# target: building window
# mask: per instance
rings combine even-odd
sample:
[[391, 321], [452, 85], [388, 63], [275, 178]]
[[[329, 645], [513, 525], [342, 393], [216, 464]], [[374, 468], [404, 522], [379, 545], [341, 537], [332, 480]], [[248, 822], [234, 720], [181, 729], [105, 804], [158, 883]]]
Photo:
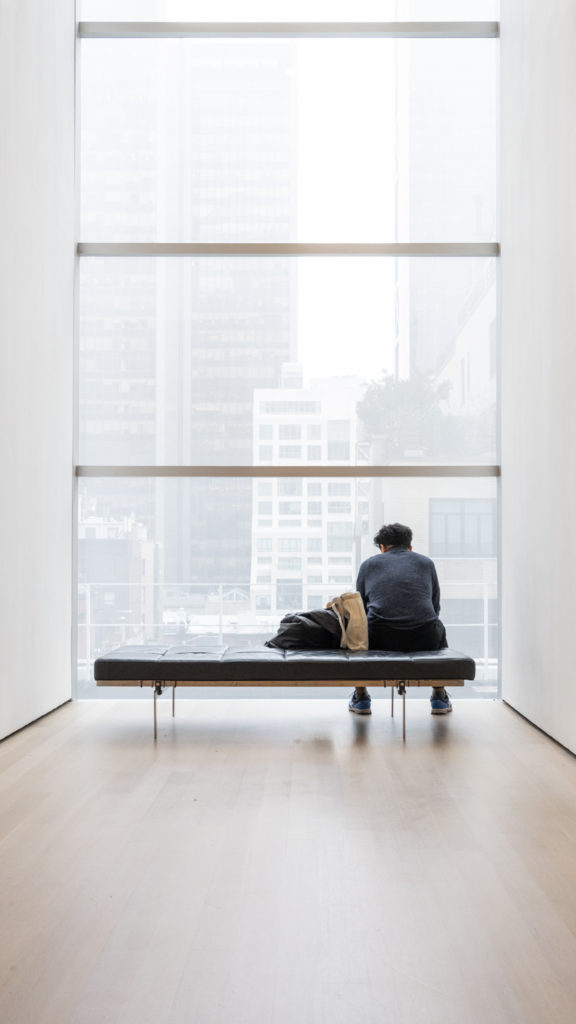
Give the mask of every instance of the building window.
[[279, 515], [299, 515], [301, 511], [301, 502], [297, 501], [279, 501], [278, 508]]
[[353, 523], [350, 521], [336, 521], [327, 523], [327, 530], [328, 536], [338, 536], [352, 538], [353, 534]]
[[302, 492], [302, 482], [299, 480], [293, 480], [290, 479], [286, 480], [279, 480], [277, 485], [278, 489], [278, 496], [301, 496]]
[[497, 553], [496, 518], [496, 501], [489, 499], [431, 499], [429, 508], [430, 522], [430, 538], [429, 549], [431, 557], [494, 557]]
[[297, 557], [278, 557], [278, 568], [281, 570], [301, 570], [301, 559]]
[[332, 501], [328, 503], [328, 508], [327, 510], [329, 514], [351, 514], [351, 503], [343, 501]]
[[298, 425], [281, 424], [279, 428], [279, 441], [295, 440], [299, 441], [301, 438], [302, 428]]
[[301, 552], [302, 542], [300, 538], [280, 538], [278, 542], [278, 550], [281, 552]]
[[279, 610], [292, 610], [297, 611], [301, 609], [302, 605], [302, 584], [291, 579], [278, 579], [276, 586], [276, 605]]
[[[145, 476], [78, 480], [80, 586], [92, 623], [83, 622], [78, 647], [85, 661], [119, 643], [154, 643], [167, 614], [182, 606], [186, 616], [201, 616], [209, 632], [222, 582], [242, 595], [279, 567], [278, 555], [292, 566], [305, 550], [313, 580], [331, 563], [333, 594], [352, 585], [346, 567], [372, 551], [369, 538], [381, 522], [404, 517], [415, 527], [415, 542], [425, 545], [428, 519], [431, 552], [440, 557], [483, 557], [492, 563], [459, 568], [451, 593], [494, 580], [495, 524], [478, 499], [495, 495], [494, 480], [408, 480], [365, 477], [366, 466], [462, 467], [496, 462], [497, 298], [495, 192], [497, 40], [474, 37], [446, 39], [369, 38], [299, 39], [300, 30], [268, 40], [237, 37], [177, 38], [167, 22], [142, 39], [107, 29], [79, 42], [81, 243], [104, 244], [97, 258], [79, 257], [78, 449], [83, 467], [150, 467]], [[266, 595], [252, 594], [251, 610], [302, 608], [302, 581], [284, 579]], [[130, 618], [119, 630], [106, 610], [102, 580]], [[356, 241], [393, 243], [389, 255], [341, 250]], [[321, 464], [349, 466], [357, 461], [358, 475], [317, 479]], [[297, 247], [312, 240], [327, 247], [312, 258]], [[429, 253], [428, 244], [451, 244], [451, 259]], [[477, 617], [453, 625], [489, 635]], [[183, 252], [182, 244], [208, 242], [216, 251]], [[257, 480], [276, 462], [283, 466], [277, 480]], [[312, 475], [306, 481], [281, 475], [294, 467]], [[469, 243], [488, 245], [487, 253], [470, 256]], [[412, 244], [412, 256], [400, 252], [395, 242]], [[110, 243], [122, 243], [122, 256], [111, 253]], [[162, 244], [143, 255], [141, 245]], [[246, 627], [258, 634], [257, 616]], [[210, 465], [225, 470], [204, 476]]]
[[327, 548], [328, 552], [345, 552], [351, 550], [352, 540], [347, 538], [329, 537], [327, 539]]
[[297, 401], [279, 400], [260, 403], [260, 412], [266, 415], [287, 415], [310, 414], [321, 414], [321, 403], [314, 401]]
[[329, 461], [334, 461], [347, 462], [350, 458], [350, 445], [348, 442], [336, 441], [328, 441], [327, 448], [327, 457]]

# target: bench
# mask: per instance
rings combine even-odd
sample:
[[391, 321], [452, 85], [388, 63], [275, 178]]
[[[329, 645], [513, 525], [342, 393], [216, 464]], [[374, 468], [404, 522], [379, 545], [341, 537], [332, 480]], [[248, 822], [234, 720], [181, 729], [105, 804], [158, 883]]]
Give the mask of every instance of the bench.
[[93, 667], [97, 686], [151, 686], [154, 694], [154, 739], [157, 739], [157, 699], [168, 685], [172, 687], [172, 715], [175, 715], [175, 691], [178, 686], [348, 686], [362, 686], [378, 684], [391, 688], [391, 713], [394, 714], [394, 688], [403, 699], [403, 739], [406, 739], [406, 687], [411, 686], [460, 686], [475, 677], [475, 662], [471, 657], [448, 648], [436, 651], [405, 653], [373, 650], [365, 651], [331, 650], [283, 650], [265, 647], [235, 648], [224, 646], [204, 652], [182, 646], [168, 647], [161, 645], [134, 645], [119, 648], [97, 658]]

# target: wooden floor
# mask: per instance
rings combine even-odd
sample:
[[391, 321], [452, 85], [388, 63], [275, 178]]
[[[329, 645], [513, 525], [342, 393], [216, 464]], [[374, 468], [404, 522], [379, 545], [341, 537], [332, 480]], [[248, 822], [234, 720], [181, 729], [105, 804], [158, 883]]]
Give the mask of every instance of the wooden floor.
[[166, 698], [160, 706], [159, 742], [151, 742], [151, 705], [132, 701], [71, 704], [0, 745], [0, 1019], [3, 1024], [431, 1024], [570, 1024], [576, 1019], [576, 760], [498, 702], [462, 701], [448, 718], [431, 718], [426, 701], [410, 702], [407, 744], [401, 744], [401, 717], [390, 720], [388, 700], [376, 701], [371, 719], [349, 715], [342, 700], [182, 701], [172, 722]]

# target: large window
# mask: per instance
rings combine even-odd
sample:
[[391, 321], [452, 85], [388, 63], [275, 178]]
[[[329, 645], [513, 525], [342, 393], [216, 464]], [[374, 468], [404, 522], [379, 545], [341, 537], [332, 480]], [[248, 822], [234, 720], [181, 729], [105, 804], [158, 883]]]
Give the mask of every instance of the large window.
[[119, 642], [262, 642], [286, 611], [313, 606], [354, 585], [359, 562], [374, 551], [371, 538], [383, 521], [409, 521], [416, 547], [436, 558], [446, 603], [449, 641], [478, 657], [478, 686], [492, 692], [496, 680], [497, 272], [496, 171], [497, 24], [493, 0], [462, 4], [450, 0], [268, 4], [242, 4], [243, 28], [236, 4], [215, 0], [204, 10], [183, 0], [84, 0], [79, 28], [81, 193], [79, 255], [79, 652], [81, 684], [89, 686], [92, 657]]

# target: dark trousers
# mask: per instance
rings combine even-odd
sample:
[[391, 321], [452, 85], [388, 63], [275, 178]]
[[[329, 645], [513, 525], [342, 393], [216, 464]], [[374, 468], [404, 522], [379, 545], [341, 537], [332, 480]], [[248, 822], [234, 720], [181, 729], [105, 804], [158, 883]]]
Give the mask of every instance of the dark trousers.
[[413, 629], [397, 629], [375, 620], [369, 621], [369, 645], [370, 649], [404, 652], [427, 651], [437, 650], [447, 647], [446, 631], [442, 622], [438, 619], [434, 621]]

